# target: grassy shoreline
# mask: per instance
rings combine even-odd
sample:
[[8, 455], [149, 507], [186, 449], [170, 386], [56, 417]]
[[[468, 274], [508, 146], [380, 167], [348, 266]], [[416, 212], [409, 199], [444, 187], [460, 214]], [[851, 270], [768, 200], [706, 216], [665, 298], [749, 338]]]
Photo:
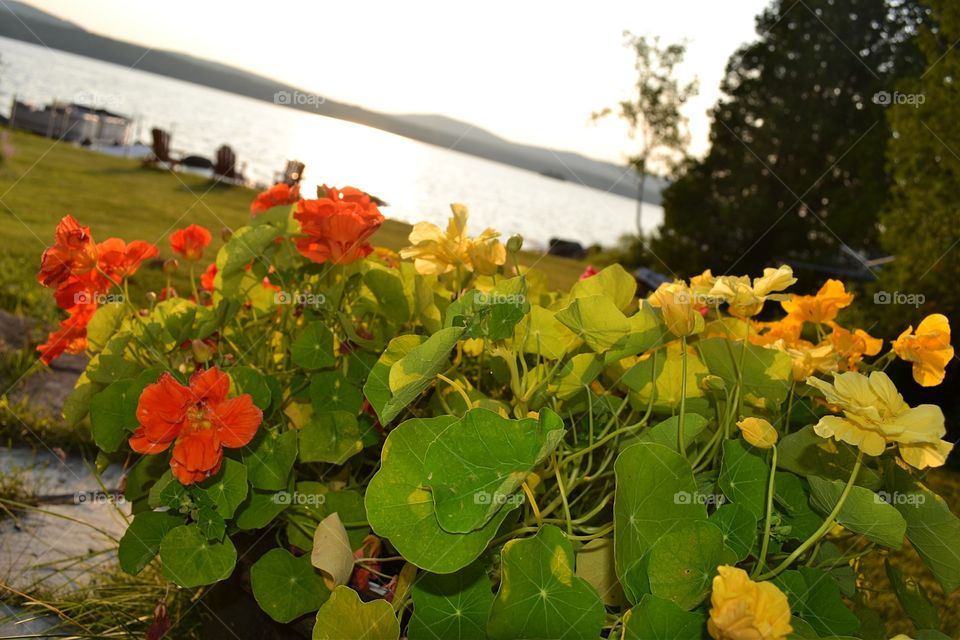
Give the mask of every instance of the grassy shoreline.
[[[40, 254], [52, 240], [55, 225], [63, 215], [72, 214], [91, 229], [98, 241], [114, 235], [126, 240], [143, 239], [158, 245], [162, 256], [169, 256], [168, 235], [176, 229], [195, 222], [208, 228], [215, 234], [210, 258], [220, 246], [219, 231], [224, 228], [237, 228], [249, 220], [249, 204], [257, 193], [251, 189], [214, 183], [206, 177], [143, 167], [139, 161], [96, 153], [65, 142], [59, 142], [18, 131], [10, 131], [10, 140], [17, 149], [13, 158], [0, 167], [0, 214], [3, 218], [3, 236], [7, 258], [38, 264]], [[525, 252], [520, 259], [525, 266], [535, 265], [546, 273], [551, 286], [567, 288], [583, 272], [584, 262]], [[407, 245], [411, 224], [389, 218], [373, 238], [373, 244], [397, 250]]]

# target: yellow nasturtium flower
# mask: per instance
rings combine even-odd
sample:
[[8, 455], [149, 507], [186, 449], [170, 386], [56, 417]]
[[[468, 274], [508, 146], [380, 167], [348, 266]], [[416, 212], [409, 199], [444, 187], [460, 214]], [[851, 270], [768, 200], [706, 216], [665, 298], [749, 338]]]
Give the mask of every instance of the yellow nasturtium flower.
[[777, 443], [778, 437], [777, 431], [770, 422], [764, 419], [755, 417], [747, 417], [736, 423], [744, 438], [749, 444], [755, 447], [763, 449], [767, 449], [772, 447]]
[[897, 443], [901, 458], [908, 464], [919, 469], [943, 465], [954, 445], [941, 439], [946, 434], [944, 415], [938, 406], [929, 404], [910, 407], [904, 400], [889, 377], [884, 372], [874, 371], [868, 377], [856, 372], [848, 372], [835, 375], [833, 384], [816, 378], [807, 379], [807, 383], [823, 392], [826, 401], [842, 410], [843, 416], [830, 415], [822, 417], [815, 427], [816, 433], [822, 437], [842, 441], [857, 447], [866, 455], [880, 456], [888, 444]]
[[468, 238], [466, 230], [469, 214], [467, 206], [454, 203], [451, 207], [453, 214], [450, 218], [445, 232], [433, 223], [421, 222], [415, 224], [409, 236], [412, 246], [402, 249], [399, 254], [405, 259], [413, 258], [417, 272], [426, 275], [439, 275], [448, 273], [459, 267], [485, 275], [495, 274], [497, 267], [506, 262], [506, 249], [498, 240], [499, 232], [488, 227], [477, 238]]
[[698, 309], [700, 305], [696, 304], [692, 292], [683, 282], [675, 282], [661, 284], [654, 293], [650, 295], [649, 300], [650, 304], [661, 309], [665, 323], [669, 331], [678, 337], [689, 336], [702, 331], [704, 327], [704, 321]]
[[838, 370], [838, 356], [832, 345], [827, 342], [816, 346], [806, 341], [799, 341], [791, 345], [780, 339], [768, 347], [784, 352], [791, 358], [793, 379], [798, 382], [803, 381], [817, 373], [830, 373]]
[[776, 294], [796, 282], [791, 267], [785, 265], [776, 269], [766, 268], [762, 277], [755, 278], [751, 284], [749, 276], [721, 276], [717, 278], [709, 294], [713, 297], [718, 297], [727, 302], [730, 313], [738, 318], [748, 318], [756, 315], [762, 310], [764, 302], [768, 299], [779, 299], [780, 295]]
[[716, 640], [785, 640], [793, 631], [790, 621], [791, 613], [786, 595], [772, 582], [753, 582], [744, 570], [736, 567], [723, 565], [718, 567], [718, 575], [713, 579], [710, 614], [707, 627], [710, 637]]
[[834, 320], [841, 309], [851, 305], [854, 295], [845, 291], [844, 284], [838, 280], [828, 279], [815, 296], [793, 296], [789, 299], [782, 301], [781, 305], [788, 315], [805, 322], [826, 323]]
[[948, 318], [941, 314], [933, 314], [926, 317], [918, 326], [914, 334], [912, 325], [893, 342], [894, 352], [902, 359], [913, 363], [913, 377], [918, 384], [926, 387], [939, 385], [945, 377], [945, 368], [955, 354], [951, 343], [951, 334]]

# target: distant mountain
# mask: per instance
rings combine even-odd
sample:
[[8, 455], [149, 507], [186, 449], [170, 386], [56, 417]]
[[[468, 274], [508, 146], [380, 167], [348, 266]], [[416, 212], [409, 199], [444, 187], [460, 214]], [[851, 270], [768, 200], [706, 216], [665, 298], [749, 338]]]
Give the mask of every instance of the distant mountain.
[[[441, 115], [423, 114], [386, 114], [327, 99], [320, 105], [284, 105], [289, 107], [370, 126], [416, 140], [530, 170], [541, 174], [629, 197], [637, 197], [637, 179], [622, 166], [592, 159], [579, 154], [510, 142], [482, 129]], [[0, 36], [40, 44], [72, 53], [269, 102], [276, 102], [275, 96], [280, 92], [313, 93], [220, 63], [200, 59], [184, 54], [148, 48], [90, 33], [77, 25], [15, 0], [5, 0], [0, 8], [0, 15], [12, 13], [0, 21]], [[645, 190], [645, 201], [658, 205], [664, 181], [654, 178]]]

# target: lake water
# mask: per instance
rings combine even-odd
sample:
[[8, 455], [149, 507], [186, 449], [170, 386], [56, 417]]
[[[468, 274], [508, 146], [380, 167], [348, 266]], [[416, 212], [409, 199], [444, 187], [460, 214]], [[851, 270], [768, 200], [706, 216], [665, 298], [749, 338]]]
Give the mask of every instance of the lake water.
[[[268, 184], [289, 158], [306, 162], [304, 193], [311, 193], [317, 183], [355, 186], [376, 195], [390, 203], [384, 214], [409, 222], [428, 220], [443, 225], [449, 213], [448, 203], [459, 202], [469, 205], [473, 234], [490, 225], [505, 234], [520, 233], [534, 245], [545, 246], [550, 236], [609, 246], [635, 229], [635, 200], [620, 196], [391, 134], [380, 130], [255, 100], [149, 73], [0, 37], [0, 112], [8, 116], [13, 96], [39, 105], [57, 99], [106, 108], [136, 118], [137, 139], [145, 140], [154, 125], [173, 132], [172, 146], [179, 151], [211, 157], [218, 146], [225, 143], [234, 148], [248, 177]], [[662, 223], [662, 208], [644, 204], [644, 226], [650, 230]]]

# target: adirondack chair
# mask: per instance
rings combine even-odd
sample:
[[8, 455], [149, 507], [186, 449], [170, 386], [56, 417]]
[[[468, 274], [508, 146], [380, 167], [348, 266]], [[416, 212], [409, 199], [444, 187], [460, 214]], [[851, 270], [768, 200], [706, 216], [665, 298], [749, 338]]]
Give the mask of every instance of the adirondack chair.
[[222, 145], [217, 150], [215, 156], [215, 162], [213, 168], [213, 175], [230, 179], [239, 179], [239, 174], [236, 168], [237, 157], [232, 148], [227, 145]]
[[292, 186], [299, 183], [302, 179], [305, 166], [306, 165], [302, 162], [294, 160], [288, 160], [282, 176], [278, 182], [282, 182]]
[[171, 135], [166, 131], [159, 128], [151, 128], [151, 135], [152, 141], [151, 148], [153, 156], [146, 161], [150, 164], [163, 163], [172, 166], [178, 164], [178, 161], [171, 156]]

